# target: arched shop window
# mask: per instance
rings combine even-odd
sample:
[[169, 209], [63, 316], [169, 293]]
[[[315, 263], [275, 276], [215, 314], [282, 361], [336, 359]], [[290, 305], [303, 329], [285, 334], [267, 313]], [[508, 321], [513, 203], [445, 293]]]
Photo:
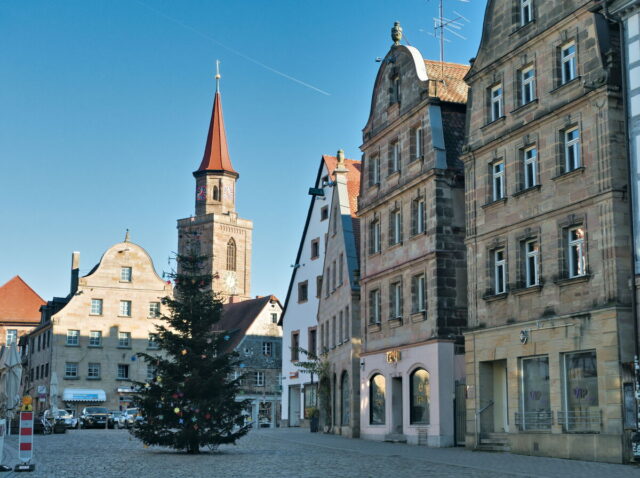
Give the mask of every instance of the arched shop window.
[[384, 376], [380, 374], [375, 374], [370, 380], [369, 386], [370, 392], [369, 396], [370, 406], [370, 425], [385, 425], [385, 410], [386, 406], [385, 391], [385, 380]]
[[429, 374], [426, 370], [419, 368], [414, 371], [411, 375], [410, 382], [410, 424], [429, 424], [429, 411], [430, 393]]
[[344, 371], [341, 378], [341, 425], [345, 426], [350, 424], [350, 395], [349, 380], [348, 373]]

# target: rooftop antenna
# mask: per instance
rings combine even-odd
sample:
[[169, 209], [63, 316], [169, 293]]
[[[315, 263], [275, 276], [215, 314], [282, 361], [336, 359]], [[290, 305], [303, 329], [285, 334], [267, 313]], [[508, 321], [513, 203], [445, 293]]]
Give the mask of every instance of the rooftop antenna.
[[[445, 31], [463, 40], [467, 40], [468, 39], [459, 33], [465, 24], [462, 22], [471, 23], [468, 19], [456, 11], [454, 9], [453, 14], [456, 16], [452, 18], [448, 18], [444, 16], [444, 0], [439, 0], [438, 17], [433, 17], [434, 27], [434, 33], [430, 34], [439, 40], [440, 44], [441, 82], [445, 83], [444, 68], [444, 57], [445, 53], [444, 48], [444, 42], [449, 40], [445, 36]], [[465, 3], [469, 3], [469, 0], [456, 0]]]

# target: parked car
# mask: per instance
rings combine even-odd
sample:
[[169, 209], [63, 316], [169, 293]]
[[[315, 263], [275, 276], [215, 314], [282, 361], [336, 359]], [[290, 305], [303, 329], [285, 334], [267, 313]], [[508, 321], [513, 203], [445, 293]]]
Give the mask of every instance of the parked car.
[[113, 410], [115, 411], [110, 411], [110, 415], [113, 422], [113, 425], [116, 429], [125, 427], [124, 426], [124, 413], [125, 412]]
[[104, 407], [92, 407], [83, 408], [80, 418], [80, 424], [82, 428], [93, 428], [91, 427], [104, 428], [106, 424], [109, 428], [113, 428], [113, 422], [110, 418], [108, 409]]
[[142, 421], [142, 417], [141, 417], [137, 408], [129, 408], [124, 411], [124, 425], [127, 429], [133, 427], [136, 422]]
[[72, 413], [67, 410], [58, 409], [53, 415], [55, 417], [56, 423], [59, 422], [65, 423], [64, 424], [67, 429], [71, 429], [78, 428], [78, 419]]

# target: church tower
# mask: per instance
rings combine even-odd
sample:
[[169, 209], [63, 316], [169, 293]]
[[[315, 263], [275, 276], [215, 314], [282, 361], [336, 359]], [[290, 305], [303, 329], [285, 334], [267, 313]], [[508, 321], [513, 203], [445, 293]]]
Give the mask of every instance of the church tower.
[[233, 168], [229, 155], [224, 125], [219, 84], [220, 77], [219, 70], [216, 75], [216, 89], [210, 123], [203, 158], [197, 171], [193, 173], [195, 180], [195, 216], [178, 220], [178, 254], [186, 254], [192, 246], [202, 255], [207, 257], [206, 272], [215, 276], [211, 287], [227, 302], [236, 302], [250, 298], [251, 261], [253, 223], [249, 220], [239, 218], [235, 208], [236, 192], [236, 185], [239, 175]]

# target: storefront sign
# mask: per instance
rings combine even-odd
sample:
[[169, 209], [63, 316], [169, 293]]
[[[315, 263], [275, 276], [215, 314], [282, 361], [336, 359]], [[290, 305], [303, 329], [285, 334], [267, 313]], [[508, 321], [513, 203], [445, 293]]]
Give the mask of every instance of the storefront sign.
[[299, 375], [300, 374], [296, 371], [294, 372], [290, 372], [289, 374], [289, 378], [292, 379], [297, 379]]

